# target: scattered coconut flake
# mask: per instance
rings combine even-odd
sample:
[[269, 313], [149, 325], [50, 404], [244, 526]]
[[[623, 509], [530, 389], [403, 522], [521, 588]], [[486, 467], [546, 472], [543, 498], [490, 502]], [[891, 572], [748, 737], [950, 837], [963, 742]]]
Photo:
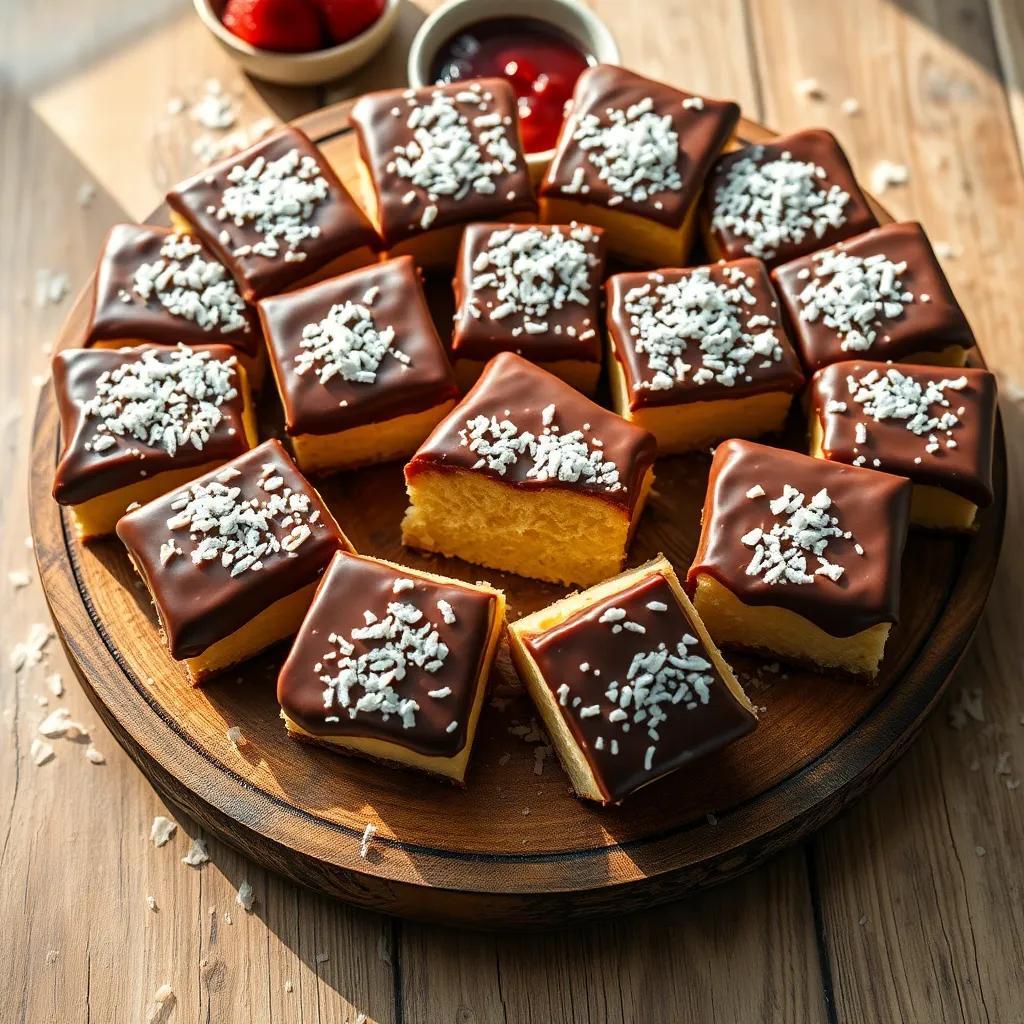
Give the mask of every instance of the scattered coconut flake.
[[80, 207], [85, 208], [89, 207], [95, 198], [96, 194], [96, 188], [94, 184], [90, 182], [84, 182], [79, 187], [76, 197], [77, 202]]
[[189, 849], [182, 859], [182, 863], [192, 867], [200, 867], [210, 860], [205, 840], [198, 838], [193, 838]]
[[45, 960], [48, 965], [53, 965], [59, 957], [59, 951], [55, 949], [49, 949], [45, 956]]
[[43, 307], [48, 304], [59, 304], [64, 300], [70, 289], [70, 283], [68, 275], [62, 271], [57, 271], [46, 268], [40, 268], [36, 273], [35, 303], [37, 307]]
[[239, 887], [236, 897], [236, 903], [239, 905], [248, 913], [252, 911], [255, 900], [255, 894], [252, 885], [245, 879]]
[[64, 692], [64, 687], [62, 679], [59, 673], [53, 673], [46, 678], [46, 684], [50, 692], [56, 697], [61, 697]]
[[189, 116], [206, 129], [225, 130], [233, 127], [237, 119], [237, 115], [232, 97], [214, 77], [205, 81], [203, 95], [189, 108]]
[[799, 97], [819, 101], [826, 99], [826, 93], [816, 78], [809, 77], [797, 81], [795, 85], [795, 91]]
[[37, 738], [33, 738], [30, 747], [30, 755], [35, 766], [42, 766], [55, 756], [55, 752], [53, 746]]
[[154, 895], [146, 895], [146, 902], [149, 909], [154, 912], [158, 911], [158, 906], [156, 898]]
[[161, 847], [167, 843], [175, 833], [177, 829], [177, 824], [171, 820], [164, 816], [158, 815], [153, 820], [151, 828], [150, 839], [157, 848]]
[[83, 726], [70, 718], [70, 712], [65, 708], [57, 708], [46, 717], [38, 726], [39, 733], [48, 738], [54, 738], [65, 737], [71, 739], [75, 739], [88, 734], [88, 730]]
[[371, 842], [374, 836], [377, 831], [377, 827], [373, 824], [368, 822], [365, 828], [360, 841], [359, 854], [360, 858], [367, 859]]
[[905, 185], [909, 179], [909, 170], [905, 164], [892, 162], [888, 160], [882, 160], [873, 167], [870, 176], [871, 190], [880, 196], [891, 187]]
[[106, 758], [93, 744], [89, 744], [85, 751], [85, 756], [88, 761], [95, 765], [102, 765], [106, 763]]
[[229, 727], [226, 731], [226, 737], [231, 744], [236, 750], [245, 745], [247, 741], [238, 725]]
[[29, 586], [31, 578], [28, 572], [20, 570], [13, 570], [8, 573], [8, 580], [13, 589], [17, 590]]
[[936, 255], [940, 260], [953, 260], [957, 258], [962, 254], [962, 248], [947, 241], [934, 241], [933, 248]]
[[329, 953], [323, 952], [318, 952], [315, 957], [316, 963], [321, 964], [327, 963], [330, 959]]
[[961, 688], [947, 704], [947, 716], [950, 726], [958, 731], [964, 729], [970, 720], [980, 723], [985, 722], [985, 717], [983, 703], [983, 694], [981, 688]]
[[855, 117], [861, 115], [862, 109], [859, 99], [852, 97], [847, 97], [840, 103], [840, 110], [843, 115], [849, 117]]
[[286, 980], [284, 983], [284, 988], [285, 992], [290, 993], [292, 992], [294, 988], [293, 984], [291, 980]]
[[30, 626], [26, 640], [15, 643], [10, 654], [10, 666], [16, 674], [24, 669], [30, 669], [41, 662], [47, 645], [54, 635], [51, 629], [40, 623], [35, 623]]

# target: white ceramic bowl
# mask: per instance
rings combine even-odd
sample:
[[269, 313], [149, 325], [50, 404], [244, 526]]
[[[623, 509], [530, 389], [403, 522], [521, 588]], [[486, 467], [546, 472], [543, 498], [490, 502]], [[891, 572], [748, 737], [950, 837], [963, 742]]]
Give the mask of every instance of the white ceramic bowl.
[[312, 85], [344, 77], [367, 63], [381, 48], [393, 29], [402, 0], [388, 0], [380, 17], [361, 33], [345, 43], [310, 52], [296, 53], [275, 52], [252, 46], [229, 31], [222, 23], [217, 13], [224, 5], [213, 0], [193, 0], [195, 9], [203, 23], [246, 72], [256, 78], [277, 84], [292, 85]]
[[[583, 50], [597, 63], [619, 63], [619, 50], [610, 30], [590, 9], [575, 0], [515, 0], [514, 5], [507, 0], [452, 0], [431, 15], [420, 27], [411, 45], [407, 64], [409, 84], [418, 87], [432, 84], [431, 69], [440, 48], [459, 31], [486, 19], [516, 17], [533, 18], [547, 23], [579, 42]], [[534, 170], [547, 164], [553, 156], [553, 149], [527, 155], [527, 161]]]

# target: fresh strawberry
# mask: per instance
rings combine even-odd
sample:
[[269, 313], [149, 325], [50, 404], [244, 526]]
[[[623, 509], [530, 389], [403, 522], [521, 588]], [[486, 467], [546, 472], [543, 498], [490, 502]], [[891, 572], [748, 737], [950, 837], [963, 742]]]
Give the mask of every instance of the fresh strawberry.
[[228, 0], [222, 16], [222, 21], [226, 28], [241, 39], [258, 48], [284, 52], [302, 52], [316, 50], [325, 44], [317, 11], [308, 0]]
[[381, 16], [387, 0], [312, 0], [326, 22], [328, 33], [335, 44], [346, 42], [362, 32], [375, 22]]

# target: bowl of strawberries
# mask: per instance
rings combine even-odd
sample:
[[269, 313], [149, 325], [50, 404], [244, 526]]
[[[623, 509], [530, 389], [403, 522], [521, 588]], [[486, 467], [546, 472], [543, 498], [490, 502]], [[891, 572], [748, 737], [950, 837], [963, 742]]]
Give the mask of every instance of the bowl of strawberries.
[[368, 62], [380, 49], [392, 31], [402, 0], [194, 0], [195, 10], [208, 29], [250, 75], [263, 80], [283, 85], [311, 85], [344, 77]]

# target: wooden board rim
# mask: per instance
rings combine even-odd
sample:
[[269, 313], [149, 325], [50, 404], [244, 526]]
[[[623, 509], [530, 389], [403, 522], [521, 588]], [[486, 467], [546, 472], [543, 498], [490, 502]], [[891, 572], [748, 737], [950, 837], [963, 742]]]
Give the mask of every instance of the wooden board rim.
[[[933, 706], [967, 646], [986, 600], [1002, 537], [1006, 502], [1006, 456], [1001, 423], [997, 425], [995, 504], [983, 513], [984, 527], [965, 543], [958, 572], [958, 600], [946, 602], [937, 626], [957, 616], [960, 642], [939, 652], [923, 637], [912, 671], [818, 757], [773, 786], [720, 815], [716, 824], [694, 819], [660, 833], [598, 847], [523, 854], [456, 851], [378, 836], [374, 843], [404, 858], [383, 856], [372, 864], [325, 848], [296, 850], [273, 825], [276, 814], [298, 815], [318, 829], [358, 839], [357, 829], [321, 818], [247, 782], [244, 777], [193, 742], [135, 678], [99, 620], [83, 587], [66, 520], [48, 494], [58, 442], [57, 416], [50, 388], [44, 389], [37, 411], [31, 467], [31, 522], [41, 579], [61, 640], [89, 698], [120, 743], [169, 802], [194, 817], [219, 838], [296, 881], [363, 906], [407, 916], [487, 927], [550, 925], [553, 911], [568, 921], [650, 905], [740, 873], [826, 821], [869, 786], [902, 753]], [[559, 886], [527, 884], [507, 872], [508, 865], [552, 865], [641, 851], [664, 862], [656, 872]], [[416, 857], [478, 866], [476, 884], [463, 877], [426, 885], [404, 868]], [[318, 110], [295, 122], [319, 141], [344, 133], [350, 102]], [[184, 762], [160, 745], [155, 728], [164, 744], [170, 736], [215, 774], [214, 779], [179, 779]], [[139, 705], [156, 712], [151, 721], [129, 725], [115, 681], [120, 672]], [[684, 836], [697, 843], [702, 855], [687, 860], [669, 849]], [[744, 120], [740, 134], [754, 141], [772, 136], [765, 128]], [[88, 300], [89, 284], [75, 304], [62, 333], [67, 333]], [[239, 802], [251, 801], [250, 814], [239, 814]]]

